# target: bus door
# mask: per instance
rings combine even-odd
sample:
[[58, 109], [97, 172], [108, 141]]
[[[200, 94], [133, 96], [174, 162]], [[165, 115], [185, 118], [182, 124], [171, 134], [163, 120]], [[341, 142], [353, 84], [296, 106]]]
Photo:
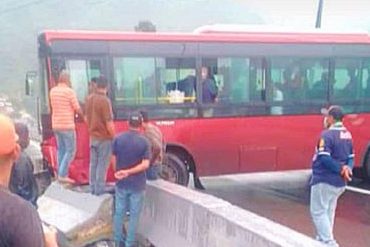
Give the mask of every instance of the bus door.
[[[55, 79], [57, 75], [61, 70], [65, 70], [70, 74], [71, 86], [75, 92], [82, 110], [84, 111], [86, 99], [92, 90], [91, 83], [91, 78], [98, 77], [101, 75], [108, 75], [107, 70], [107, 59], [104, 57], [67, 57], [63, 57], [54, 57], [51, 62], [53, 76]], [[76, 118], [76, 128], [77, 148], [74, 162], [72, 164], [69, 171], [72, 178], [78, 181], [88, 181], [89, 153], [89, 136], [86, 123], [81, 118]]]

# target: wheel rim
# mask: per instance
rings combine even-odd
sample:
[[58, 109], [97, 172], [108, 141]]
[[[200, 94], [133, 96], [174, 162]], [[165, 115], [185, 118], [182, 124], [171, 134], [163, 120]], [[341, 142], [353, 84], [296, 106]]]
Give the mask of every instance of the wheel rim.
[[178, 183], [178, 172], [174, 169], [167, 165], [163, 165], [162, 170], [160, 174], [160, 177], [165, 180], [175, 183]]

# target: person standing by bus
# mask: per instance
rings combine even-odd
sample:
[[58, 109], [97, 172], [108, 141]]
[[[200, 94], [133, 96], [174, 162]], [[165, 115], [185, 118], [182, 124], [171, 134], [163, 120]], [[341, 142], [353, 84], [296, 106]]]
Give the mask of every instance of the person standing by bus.
[[330, 246], [338, 246], [334, 238], [333, 233], [335, 214], [338, 199], [345, 190], [346, 182], [351, 180], [354, 154], [353, 153], [352, 135], [344, 126], [342, 122], [344, 115], [340, 106], [333, 106], [324, 110], [325, 118], [324, 122], [326, 128], [321, 134], [316, 150], [315, 156], [313, 160], [312, 169], [311, 188], [310, 211], [311, 215], [316, 231], [316, 239]]
[[[150, 145], [147, 139], [140, 133], [142, 126], [142, 117], [140, 113], [131, 113], [128, 120], [129, 130], [126, 132], [116, 136], [113, 142], [113, 154], [115, 158], [114, 167], [115, 165], [115, 176], [117, 180], [115, 190], [115, 210], [113, 222], [114, 224], [114, 240], [117, 246], [122, 246], [123, 243], [127, 247], [135, 246], [135, 236], [144, 199], [146, 183], [146, 177], [145, 170], [147, 170], [149, 166], [151, 155]], [[130, 214], [126, 237], [122, 232], [124, 219], [128, 210]]]
[[59, 76], [57, 85], [50, 90], [50, 101], [52, 113], [52, 127], [57, 140], [58, 180], [61, 182], [74, 183], [74, 180], [68, 177], [68, 169], [70, 164], [73, 160], [76, 152], [75, 116], [75, 113], [79, 114], [83, 119], [83, 114], [75, 93], [71, 87], [70, 76], [66, 71], [62, 71]]
[[141, 116], [142, 114], [143, 122], [144, 136], [147, 138], [150, 143], [152, 156], [150, 160], [150, 165], [147, 171], [146, 170], [146, 175], [148, 180], [156, 180], [158, 177], [161, 171], [161, 169], [163, 157], [164, 146], [163, 137], [161, 130], [155, 125], [149, 122], [148, 112], [146, 111], [140, 111]]
[[88, 98], [86, 104], [86, 117], [90, 138], [90, 176], [89, 178], [91, 193], [97, 195], [104, 193], [105, 185], [105, 181], [107, 169], [110, 162], [112, 141], [115, 133], [114, 128], [112, 107], [110, 99], [107, 96], [108, 81], [104, 76], [100, 76], [96, 82], [96, 90]]

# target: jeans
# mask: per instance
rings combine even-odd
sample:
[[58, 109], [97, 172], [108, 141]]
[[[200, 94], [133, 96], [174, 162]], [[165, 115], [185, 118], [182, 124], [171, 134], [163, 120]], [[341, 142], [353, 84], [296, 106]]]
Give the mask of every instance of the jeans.
[[68, 173], [68, 168], [70, 164], [73, 160], [76, 152], [76, 135], [74, 130], [67, 130], [63, 131], [59, 130], [54, 130], [54, 133], [56, 137], [57, 143], [57, 149], [58, 171], [58, 176], [63, 177], [67, 177]]
[[146, 171], [146, 176], [148, 180], [154, 180], [158, 179], [159, 175], [161, 171], [161, 164], [152, 164], [154, 165], [150, 165], [148, 169]]
[[[145, 195], [145, 191], [135, 191], [128, 189], [115, 188], [115, 211], [113, 220], [114, 226], [114, 240], [117, 246], [121, 242], [125, 242], [125, 246], [128, 247], [134, 246], [135, 242], [135, 237], [139, 220], [140, 215], [142, 208]], [[124, 220], [128, 210], [130, 214], [127, 232], [124, 236], [123, 231]]]
[[111, 140], [101, 140], [91, 139], [90, 148], [90, 169], [89, 180], [91, 192], [92, 194], [97, 195], [104, 193], [105, 189], [105, 185], [106, 175], [107, 169], [110, 162], [111, 154], [112, 144]]
[[333, 233], [336, 205], [337, 207], [337, 201], [340, 196], [344, 191], [346, 187], [337, 187], [324, 183], [319, 183], [311, 186], [310, 212], [316, 231], [316, 239], [330, 246], [338, 246], [334, 238]]

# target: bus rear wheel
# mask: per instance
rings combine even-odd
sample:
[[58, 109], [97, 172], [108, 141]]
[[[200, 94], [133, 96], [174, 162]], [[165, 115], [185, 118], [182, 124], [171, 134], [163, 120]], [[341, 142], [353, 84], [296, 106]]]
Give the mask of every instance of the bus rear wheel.
[[368, 149], [366, 153], [365, 160], [362, 173], [364, 173], [360, 175], [364, 175], [361, 177], [363, 177], [367, 180], [370, 181], [370, 149]]
[[164, 156], [163, 164], [162, 169], [160, 176], [162, 179], [175, 183], [182, 185], [187, 186], [189, 181], [189, 173], [187, 169], [185, 164], [179, 157], [172, 153], [166, 153]]

